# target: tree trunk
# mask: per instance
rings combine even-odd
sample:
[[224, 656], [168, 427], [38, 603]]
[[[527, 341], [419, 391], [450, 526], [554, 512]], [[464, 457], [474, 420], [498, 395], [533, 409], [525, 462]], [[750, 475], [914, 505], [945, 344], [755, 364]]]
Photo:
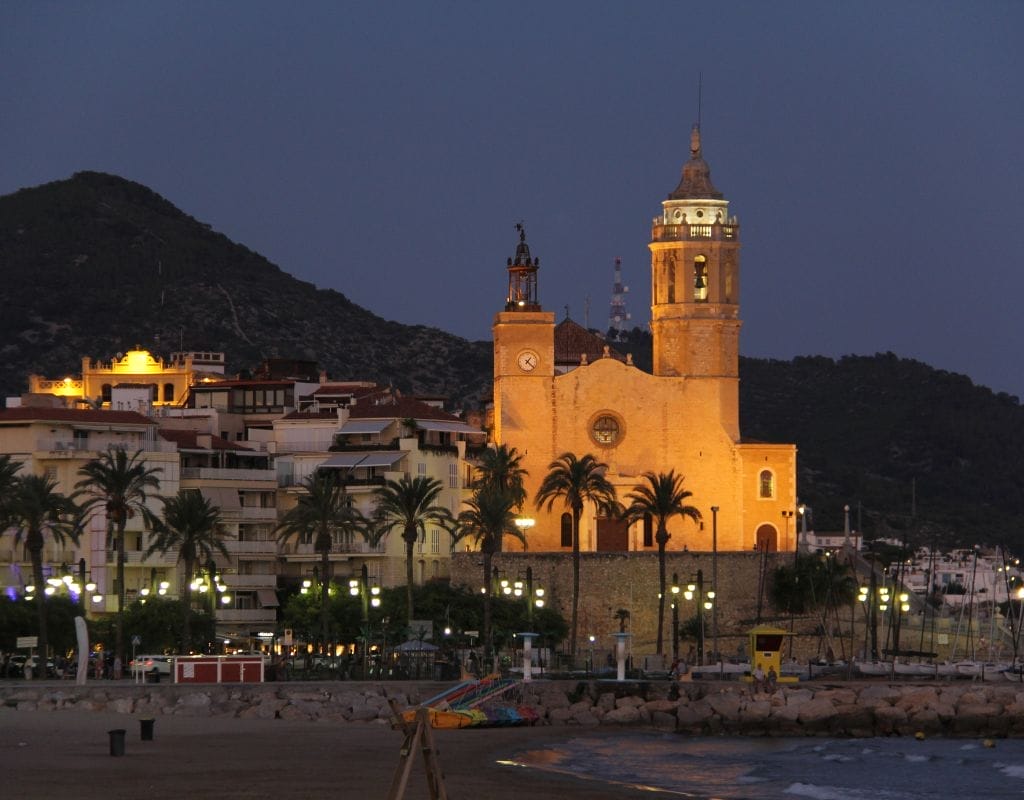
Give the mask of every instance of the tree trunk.
[[121, 664], [125, 664], [124, 629], [125, 581], [125, 528], [126, 524], [124, 520], [118, 519], [117, 524], [117, 535], [116, 539], [117, 551], [117, 566], [116, 577], [118, 585], [118, 608], [116, 622], [116, 640], [115, 653]]
[[661, 525], [657, 534], [659, 579], [659, 592], [657, 626], [656, 652], [660, 657], [664, 651], [663, 642], [663, 631], [667, 583], [666, 576], [666, 555], [667, 533]]
[[486, 590], [484, 596], [483, 636], [484, 648], [484, 663], [489, 665], [491, 663], [488, 659], [492, 658], [494, 653], [492, 623], [492, 593], [494, 589], [493, 582], [491, 575], [493, 559], [493, 554], [486, 550], [483, 554], [484, 586]]
[[573, 518], [572, 547], [572, 558], [573, 578], [571, 623], [570, 656], [574, 663], [577, 650], [578, 616], [580, 572], [580, 555], [579, 524], [583, 509], [573, 506], [572, 510]]
[[413, 590], [414, 578], [414, 548], [417, 538], [417, 532], [414, 526], [411, 529], [407, 527], [403, 534], [406, 546], [406, 590], [407, 612], [407, 623], [411, 628], [414, 617]]
[[34, 542], [29, 548], [33, 578], [36, 590], [36, 601], [38, 621], [38, 636], [36, 666], [39, 671], [38, 677], [44, 680], [47, 676], [46, 669], [48, 642], [47, 628], [45, 583], [43, 579], [42, 564], [42, 543], [41, 536], [37, 546]]
[[325, 548], [321, 552], [321, 573], [322, 577], [321, 590], [321, 632], [322, 652], [326, 652], [328, 648], [329, 630], [329, 597], [330, 571], [329, 550]]
[[183, 589], [183, 595], [184, 613], [182, 633], [181, 652], [184, 655], [189, 654], [191, 647], [191, 583], [195, 565], [193, 560], [189, 559], [185, 561], [185, 581]]

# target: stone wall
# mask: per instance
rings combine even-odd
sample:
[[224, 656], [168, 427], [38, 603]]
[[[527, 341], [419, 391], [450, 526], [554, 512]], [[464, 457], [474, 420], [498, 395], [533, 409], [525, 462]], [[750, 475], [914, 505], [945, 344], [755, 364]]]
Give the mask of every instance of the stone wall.
[[[613, 646], [611, 634], [619, 630], [615, 612], [622, 607], [631, 613], [627, 628], [632, 635], [630, 643], [635, 660], [656, 652], [658, 592], [658, 561], [656, 552], [581, 553], [581, 594], [579, 610], [579, 649], [586, 648], [589, 634], [596, 635], [599, 649], [610, 650]], [[777, 566], [791, 561], [792, 553], [768, 553], [763, 565], [761, 552], [732, 552], [724, 553], [670, 552], [666, 554], [668, 585], [676, 573], [683, 588], [702, 572], [705, 588], [710, 588], [717, 560], [716, 604], [717, 608], [718, 650], [726, 660], [736, 657], [747, 659], [747, 633], [759, 617], [759, 586], [761, 621], [789, 629], [790, 618], [776, 614], [768, 601], [771, 576]], [[494, 563], [502, 578], [524, 579], [527, 567], [532, 567], [534, 586], [544, 587], [546, 599], [569, 621], [571, 614], [572, 582], [572, 556], [567, 553], [506, 552], [495, 556]], [[451, 583], [479, 591], [483, 578], [480, 553], [461, 553], [452, 555]], [[795, 640], [793, 655], [803, 662], [819, 653], [819, 637], [814, 633], [819, 623], [817, 616], [796, 619], [795, 631], [802, 635]], [[696, 616], [696, 602], [683, 600], [679, 594], [679, 618], [681, 623]], [[671, 654], [671, 603], [666, 602], [664, 630], [665, 653]], [[705, 611], [706, 652], [713, 652], [713, 612]], [[848, 623], [844, 629], [844, 643], [848, 645]], [[683, 654], [694, 641], [689, 640], [683, 643]], [[839, 645], [833, 651], [840, 656]]]
[[[713, 683], [536, 681], [524, 686], [512, 702], [532, 708], [540, 724], [571, 727], [640, 726], [697, 735], [711, 734], [866, 737], [883, 735], [1024, 736], [1024, 691], [1014, 686], [891, 684], [887, 683], [813, 684], [780, 687], [773, 694], [753, 693], [747, 685]], [[147, 717], [167, 715], [277, 719], [387, 724], [390, 716], [387, 698], [394, 697], [402, 709], [446, 688], [437, 684], [285, 684], [67, 687], [41, 683], [0, 685], [0, 714], [17, 712], [104, 711]]]

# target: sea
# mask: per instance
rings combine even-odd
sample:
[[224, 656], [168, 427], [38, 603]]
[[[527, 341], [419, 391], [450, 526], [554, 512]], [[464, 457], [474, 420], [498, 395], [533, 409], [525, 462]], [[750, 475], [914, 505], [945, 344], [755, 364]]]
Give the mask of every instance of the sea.
[[1024, 797], [1024, 739], [918, 739], [906, 737], [864, 739], [689, 737], [672, 734], [630, 732], [622, 735], [574, 738], [516, 755], [513, 763], [533, 769], [566, 773], [603, 783], [704, 800], [789, 800], [796, 797], [823, 800], [932, 800], [948, 797], [963, 800]]

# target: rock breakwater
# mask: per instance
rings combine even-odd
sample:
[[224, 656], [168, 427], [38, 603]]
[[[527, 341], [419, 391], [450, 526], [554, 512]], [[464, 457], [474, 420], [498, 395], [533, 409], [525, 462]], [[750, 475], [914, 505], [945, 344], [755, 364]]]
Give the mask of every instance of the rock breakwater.
[[[780, 687], [772, 694], [752, 693], [747, 685], [710, 682], [671, 684], [662, 682], [538, 681], [522, 686], [508, 702], [532, 708], [542, 725], [581, 727], [638, 726], [697, 735], [849, 736], [922, 735], [1003, 737], [1024, 735], [1024, 686], [890, 684], [886, 683], [808, 684]], [[403, 708], [420, 703], [448, 686], [429, 683], [278, 683], [235, 685], [171, 685], [97, 684], [81, 687], [50, 683], [0, 685], [0, 713], [21, 712], [102, 711], [141, 716], [229, 717], [321, 721], [340, 723], [389, 724], [391, 697]]]

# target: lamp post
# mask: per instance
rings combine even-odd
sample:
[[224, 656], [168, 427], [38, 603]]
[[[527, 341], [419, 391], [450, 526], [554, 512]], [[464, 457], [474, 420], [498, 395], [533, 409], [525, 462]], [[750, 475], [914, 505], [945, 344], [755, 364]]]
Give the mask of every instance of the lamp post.
[[350, 595], [360, 597], [361, 605], [361, 624], [363, 636], [363, 646], [362, 650], [363, 672], [364, 679], [366, 678], [368, 667], [369, 643], [370, 636], [369, 615], [369, 607], [378, 608], [381, 602], [380, 595], [380, 589], [377, 585], [369, 587], [368, 567], [365, 563], [361, 566], [359, 577], [350, 579], [349, 584]]
[[[719, 506], [711, 506], [712, 516], [712, 586], [718, 586], [717, 573], [717, 518], [719, 510]], [[714, 603], [712, 611], [712, 633], [713, 653], [716, 661], [720, 661], [718, 646], [718, 633], [717, 612], [718, 604]]]
[[698, 624], [698, 665], [703, 667], [704, 663], [705, 635], [705, 623], [704, 614], [705, 610], [712, 610], [714, 606], [715, 592], [713, 587], [705, 590], [702, 570], [698, 570], [696, 574], [696, 583], [689, 583], [683, 597], [688, 600], [696, 600], [697, 604]]
[[871, 659], [877, 661], [879, 657], [877, 631], [877, 617], [878, 611], [885, 613], [888, 609], [891, 600], [888, 587], [878, 587], [873, 568], [868, 587], [860, 587], [858, 599], [864, 604], [868, 627], [865, 633], [865, 650], [868, 646], [868, 638], [870, 634], [870, 647]]
[[679, 624], [678, 607], [680, 588], [677, 573], [673, 573], [671, 589], [672, 597], [672, 602], [671, 606], [672, 612], [672, 653], [674, 662], [678, 662], [679, 656]]
[[[785, 538], [788, 543], [788, 538], [790, 526], [790, 523], [794, 515], [794, 511], [790, 510], [783, 510], [781, 513], [784, 520], [785, 528]], [[799, 552], [799, 544], [798, 541], [794, 547], [794, 565], [796, 562], [796, 558]], [[798, 540], [798, 536], [794, 538]]]

